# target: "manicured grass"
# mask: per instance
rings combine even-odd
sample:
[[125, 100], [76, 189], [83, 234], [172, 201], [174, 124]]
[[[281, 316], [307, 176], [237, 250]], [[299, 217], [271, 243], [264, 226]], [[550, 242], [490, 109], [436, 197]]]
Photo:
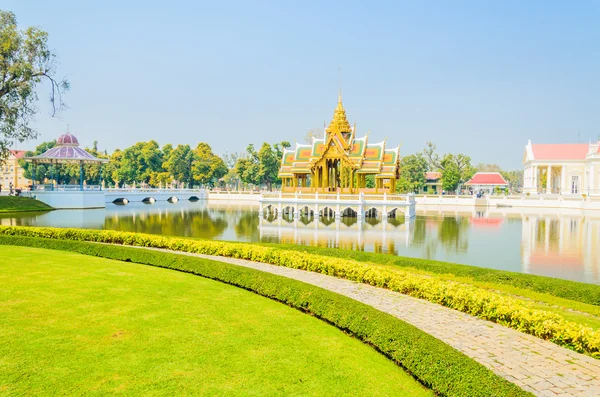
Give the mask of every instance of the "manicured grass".
[[0, 244], [30, 247], [41, 247], [167, 268], [194, 274], [237, 286], [283, 303], [311, 314], [332, 324], [375, 348], [394, 362], [407, 369], [412, 375], [440, 396], [513, 396], [530, 395], [451, 347], [404, 321], [359, 302], [332, 292], [294, 280], [268, 273], [229, 264], [181, 254], [106, 244], [98, 244], [90, 242], [0, 235]]
[[[45, 244], [52, 246], [62, 246], [68, 241], [86, 241], [147, 247], [162, 248], [170, 250], [238, 258], [322, 273], [376, 286], [434, 302], [553, 342], [576, 351], [600, 358], [600, 331], [588, 326], [586, 322], [578, 322], [574, 316], [567, 319], [556, 310], [571, 314], [569, 310], [559, 307], [544, 311], [533, 306], [534, 302], [520, 296], [505, 296], [506, 292], [484, 289], [479, 286], [445, 279], [454, 275], [423, 274], [424, 270], [406, 267], [357, 261], [350, 258], [341, 258], [283, 249], [281, 247], [229, 242], [166, 237], [137, 233], [75, 229], [24, 227], [0, 227], [0, 244], [34, 245]], [[30, 237], [45, 238], [45, 242], [41, 243]], [[573, 314], [585, 317], [585, 313], [581, 314]], [[15, 236], [24, 236], [20, 240]]]
[[21, 212], [42, 211], [46, 211], [54, 209], [43, 202], [27, 197], [13, 196], [0, 196], [0, 212]]
[[177, 395], [391, 395], [422, 396], [432, 394], [381, 354], [320, 320], [244, 290], [186, 273], [64, 252], [22, 247], [0, 246], [0, 341], [0, 394], [30, 395], [35, 394], [111, 393]]

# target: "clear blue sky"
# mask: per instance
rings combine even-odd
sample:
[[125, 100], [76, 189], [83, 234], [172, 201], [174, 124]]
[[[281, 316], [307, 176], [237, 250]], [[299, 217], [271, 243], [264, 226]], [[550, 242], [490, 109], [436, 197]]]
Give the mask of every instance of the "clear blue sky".
[[36, 25], [50, 32], [50, 43], [60, 57], [59, 77], [66, 76], [73, 86], [65, 98], [70, 108], [57, 119], [48, 117], [47, 89], [40, 91], [40, 111], [35, 124], [41, 138], [19, 146], [28, 149], [43, 140], [55, 139], [67, 126], [86, 146], [98, 139], [100, 148], [123, 148], [141, 140], [154, 139], [163, 144], [208, 142], [217, 153], [243, 150], [248, 143], [303, 140], [307, 131], [329, 122], [336, 104], [339, 66], [342, 70], [344, 103], [351, 123], [356, 122], [359, 135], [371, 131], [370, 140], [378, 141], [387, 136], [390, 146], [401, 142], [403, 155], [422, 150], [427, 140], [435, 142], [440, 152], [465, 152], [476, 162], [496, 163], [508, 169], [520, 168], [526, 141], [557, 143], [596, 140], [600, 132], [600, 1], [392, 1], [388, 2], [254, 1], [232, 2], [160, 1], [62, 1], [2, 0], [0, 9], [15, 11], [21, 27]]

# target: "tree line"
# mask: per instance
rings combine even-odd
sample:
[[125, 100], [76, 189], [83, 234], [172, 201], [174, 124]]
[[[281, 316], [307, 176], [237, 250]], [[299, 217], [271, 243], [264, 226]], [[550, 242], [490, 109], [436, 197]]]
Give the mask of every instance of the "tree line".
[[[113, 187], [135, 186], [156, 187], [174, 186], [181, 187], [215, 187], [220, 186], [238, 189], [260, 187], [271, 189], [279, 186], [281, 182], [277, 175], [284, 148], [291, 146], [287, 141], [271, 145], [265, 142], [257, 152], [253, 145], [249, 145], [245, 153], [227, 153], [222, 157], [214, 153], [209, 144], [200, 141], [195, 147], [185, 144], [176, 145], [168, 144], [161, 147], [155, 140], [139, 142], [123, 150], [117, 149], [110, 154], [106, 151], [99, 151], [97, 142], [85, 150], [98, 158], [110, 160], [107, 164], [84, 164], [84, 182], [89, 185], [99, 185], [103, 180], [106, 185]], [[38, 183], [54, 181], [58, 184], [79, 184], [80, 168], [78, 164], [39, 164], [35, 167], [21, 158], [20, 165], [24, 170], [25, 178], [34, 180]], [[26, 157], [39, 155], [57, 145], [55, 140], [39, 144], [34, 151], [26, 152]]]
[[447, 153], [440, 155], [437, 151], [436, 144], [427, 141], [424, 151], [402, 157], [400, 165], [400, 177], [397, 184], [397, 190], [404, 193], [411, 192], [418, 192], [426, 185], [426, 171], [440, 172], [441, 176], [442, 189], [448, 193], [457, 193], [461, 186], [473, 177], [476, 172], [499, 172], [509, 184], [509, 191], [518, 192], [523, 186], [523, 170], [507, 171], [503, 170], [498, 165], [481, 163], [472, 166], [470, 156], [461, 153], [457, 154]]

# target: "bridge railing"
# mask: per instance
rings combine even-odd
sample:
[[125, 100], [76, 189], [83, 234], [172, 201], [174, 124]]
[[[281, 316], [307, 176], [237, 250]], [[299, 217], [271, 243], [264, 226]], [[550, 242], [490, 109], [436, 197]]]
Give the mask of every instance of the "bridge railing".
[[98, 191], [102, 190], [100, 185], [66, 185], [43, 184], [39, 185], [35, 185], [32, 190], [35, 191]]
[[103, 190], [105, 190], [108, 192], [121, 192], [136, 193], [136, 192], [140, 193], [144, 192], [145, 193], [175, 193], [180, 192], [184, 193], [195, 192], [201, 192], [205, 190], [201, 189], [170, 189], [148, 188], [107, 188]]

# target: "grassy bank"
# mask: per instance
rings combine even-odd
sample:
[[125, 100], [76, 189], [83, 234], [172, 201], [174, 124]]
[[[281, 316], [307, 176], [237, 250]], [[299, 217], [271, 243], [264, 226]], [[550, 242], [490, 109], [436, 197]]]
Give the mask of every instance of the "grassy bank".
[[[96, 258], [64, 253], [73, 265], [66, 265], [60, 257], [58, 268], [52, 251], [28, 248], [25, 257], [21, 248], [4, 246], [0, 251], [1, 277], [12, 277], [6, 301], [0, 309], [16, 316], [20, 327], [0, 328], [0, 332], [11, 330], [15, 334], [2, 338], [11, 342], [6, 348], [9, 359], [23, 350], [15, 347], [15, 339], [27, 341], [33, 354], [40, 354], [40, 343], [56, 342], [59, 354], [46, 352], [45, 359], [58, 366], [47, 371], [50, 378], [60, 377], [70, 384], [111, 392], [129, 386], [132, 393], [157, 388], [158, 394], [185, 393], [178, 383], [211, 388], [206, 393], [244, 395], [334, 394], [369, 395], [425, 395], [424, 390], [395, 372], [369, 355], [376, 352], [354, 351], [350, 341], [334, 341], [325, 328], [311, 330], [309, 319], [295, 319], [300, 313], [291, 313], [264, 302], [257, 307], [245, 292], [208, 282], [188, 285], [189, 275], [121, 263], [106, 263]], [[294, 280], [255, 270], [199, 258], [148, 250], [84, 242], [3, 236], [1, 242], [26, 246], [41, 246], [107, 258], [174, 269], [235, 285], [286, 304], [321, 318], [370, 345], [403, 367], [439, 396], [519, 396], [528, 394], [442, 342], [398, 319], [343, 296]], [[64, 364], [66, 353], [74, 353], [75, 366], [86, 365], [86, 371], [78, 367], [72, 380]], [[335, 361], [343, 342], [352, 349], [342, 349], [347, 358], [340, 363]], [[39, 333], [54, 332], [40, 341]], [[35, 381], [34, 377], [18, 378], [22, 382]], [[69, 342], [60, 337], [65, 334], [73, 337]], [[44, 366], [35, 365], [35, 371], [44, 371]], [[350, 371], [355, 379], [344, 379]], [[273, 341], [280, 345], [273, 352]], [[196, 350], [205, 355], [198, 359]], [[323, 371], [322, 377], [313, 371]]]
[[433, 394], [375, 350], [317, 319], [239, 288], [184, 273], [64, 252], [20, 247], [3, 247], [0, 251], [0, 315], [3, 325], [0, 329], [2, 368], [0, 375], [0, 389], [11, 394], [51, 394], [57, 390], [63, 393], [187, 394], [322, 395], [371, 395], [374, 388], [379, 395], [426, 396]]
[[0, 213], [19, 212], [45, 211], [52, 210], [53, 208], [42, 202], [28, 197], [12, 196], [0, 196]]
[[[409, 268], [403, 269], [397, 266], [376, 264], [285, 249], [269, 246], [216, 241], [193, 240], [123, 232], [71, 229], [15, 227], [0, 227], [0, 235], [10, 235], [109, 243], [147, 247], [164, 248], [171, 250], [245, 259], [316, 272], [388, 289], [445, 306], [548, 340], [565, 347], [600, 358], [600, 330], [589, 325], [589, 321], [595, 318], [585, 313], [574, 313], [570, 310], [534, 302], [529, 299], [474, 285], [431, 275]], [[587, 322], [573, 320], [577, 315]], [[580, 305], [584, 303], [572, 302]]]

